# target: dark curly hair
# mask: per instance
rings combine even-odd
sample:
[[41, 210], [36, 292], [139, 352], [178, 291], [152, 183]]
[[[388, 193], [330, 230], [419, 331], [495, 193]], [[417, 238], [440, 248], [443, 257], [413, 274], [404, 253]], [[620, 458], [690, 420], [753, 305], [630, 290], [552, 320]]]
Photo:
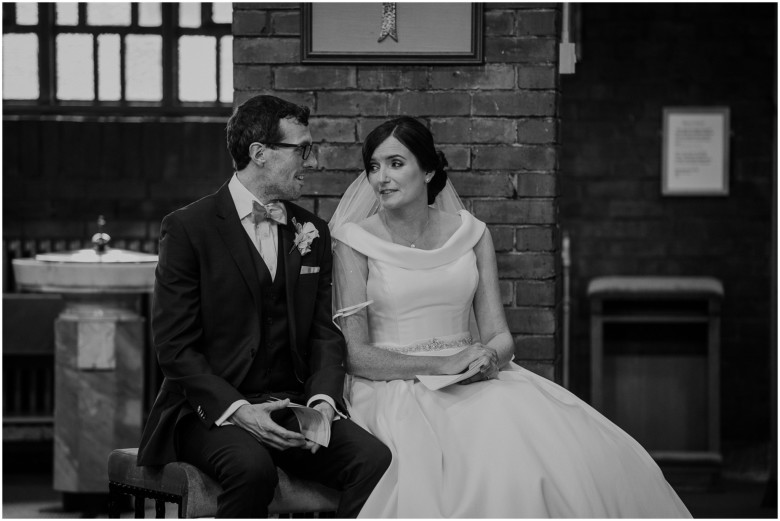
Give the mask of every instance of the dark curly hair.
[[249, 145], [254, 142], [279, 142], [283, 140], [279, 128], [280, 119], [291, 118], [303, 125], [308, 125], [310, 110], [307, 106], [300, 106], [270, 95], [259, 95], [249, 99], [235, 109], [226, 126], [226, 133], [227, 147], [233, 159], [233, 165], [236, 170], [241, 170], [246, 167], [250, 160], [249, 153]]
[[362, 156], [365, 170], [368, 174], [371, 158], [376, 148], [390, 136], [394, 137], [412, 152], [421, 168], [426, 172], [435, 171], [434, 175], [427, 185], [428, 204], [432, 204], [445, 185], [447, 180], [446, 168], [448, 163], [443, 153], [435, 148], [432, 134], [422, 123], [412, 117], [402, 116], [383, 123], [370, 132], [364, 142], [362, 149]]

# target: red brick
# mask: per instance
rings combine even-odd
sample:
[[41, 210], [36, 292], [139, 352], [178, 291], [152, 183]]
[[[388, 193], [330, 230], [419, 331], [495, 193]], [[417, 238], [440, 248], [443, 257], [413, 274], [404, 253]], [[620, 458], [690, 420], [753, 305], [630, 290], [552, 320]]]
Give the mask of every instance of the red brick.
[[233, 14], [232, 31], [234, 37], [249, 36], [264, 36], [268, 34], [269, 30], [267, 24], [267, 14], [265, 11], [245, 10], [238, 10], [234, 8]]
[[[514, 228], [510, 226], [489, 226], [489, 228], [494, 246], [495, 252], [504, 252], [511, 251], [514, 246]], [[505, 305], [511, 305], [511, 300], [510, 303], [506, 303]]]
[[234, 65], [234, 90], [268, 89], [271, 87], [272, 76], [270, 66], [244, 65]]
[[472, 141], [475, 143], [504, 143], [511, 144], [515, 143], [516, 131], [516, 123], [514, 119], [492, 118], [472, 118]]
[[552, 306], [556, 305], [555, 285], [554, 281], [550, 280], [544, 281], [515, 281], [516, 306]]
[[514, 120], [508, 119], [484, 118], [448, 118], [436, 119], [432, 118], [430, 128], [437, 143], [515, 143], [516, 128]]
[[362, 171], [361, 147], [357, 145], [347, 146], [321, 145], [318, 151], [318, 159], [319, 167], [328, 170], [353, 170], [356, 172]]
[[355, 179], [355, 173], [343, 172], [317, 171], [306, 176], [303, 193], [307, 195], [318, 196], [341, 196], [349, 185]]
[[466, 93], [442, 92], [403, 92], [391, 96], [388, 105], [388, 110], [391, 114], [419, 116], [433, 115], [440, 116], [447, 116], [468, 115], [470, 111], [470, 95]]
[[534, 66], [518, 65], [518, 88], [523, 89], [555, 89], [558, 85], [558, 81], [559, 75], [555, 65], [541, 66]]
[[484, 4], [486, 10], [503, 9], [503, 10], [512, 9], [516, 9], [521, 12], [524, 10], [535, 9], [548, 9], [555, 8], [557, 4], [553, 3], [509, 2], [502, 3], [488, 3]]
[[315, 142], [330, 142], [351, 143], [355, 143], [355, 124], [354, 120], [345, 118], [335, 118], [313, 117], [309, 119], [309, 127]]
[[511, 89], [515, 88], [515, 73], [514, 66], [503, 64], [487, 65], [481, 67], [438, 67], [433, 69], [430, 74], [430, 88], [444, 90]]
[[511, 305], [513, 298], [512, 292], [513, 290], [513, 286], [511, 281], [499, 281], [499, 287], [502, 305], [507, 306]]
[[423, 90], [428, 88], [428, 68], [401, 68], [397, 69], [381, 68], [363, 68], [361, 67], [358, 72], [358, 88], [365, 90]]
[[340, 200], [340, 198], [321, 197], [317, 199], [316, 214], [321, 218], [328, 222], [335, 212]]
[[365, 139], [368, 134], [377, 127], [381, 124], [391, 118], [385, 117], [378, 118], [360, 118], [357, 123], [357, 129], [358, 141], [362, 143]]
[[508, 10], [494, 10], [485, 12], [484, 16], [485, 20], [485, 34], [489, 36], [510, 36], [514, 34], [514, 26], [515, 24], [514, 11]]
[[347, 91], [345, 92], [326, 92], [318, 93], [317, 100], [317, 113], [320, 115], [334, 115], [339, 116], [362, 115], [373, 115], [386, 116], [388, 113], [388, 95], [383, 93]]
[[280, 2], [276, 3], [272, 2], [263, 2], [259, 3], [251, 2], [237, 2], [233, 3], [233, 10], [242, 10], [273, 9], [279, 10], [284, 9], [299, 9], [300, 4], [294, 3], [288, 3]]
[[522, 11], [518, 12], [516, 17], [517, 23], [516, 36], [555, 36], [558, 32], [558, 12], [554, 10], [548, 10], [546, 11]]
[[558, 142], [557, 129], [558, 129], [557, 120], [553, 119], [523, 119], [516, 121], [517, 129], [517, 142], [521, 143], [532, 144], [554, 143]]
[[533, 251], [538, 252], [555, 250], [556, 246], [555, 236], [556, 238], [555, 230], [551, 227], [522, 226], [516, 229], [516, 240], [515, 242], [517, 251]]
[[553, 170], [556, 166], [557, 155], [554, 147], [525, 145], [519, 146], [502, 146], [473, 146], [473, 168], [478, 169], [510, 169], [518, 171], [527, 170], [537, 171], [542, 170]]
[[497, 255], [497, 261], [500, 277], [505, 278], [538, 279], [546, 279], [555, 276], [555, 259], [554, 255], [546, 253], [501, 253]]
[[315, 103], [315, 99], [312, 93], [297, 91], [293, 91], [281, 92], [273, 90], [256, 90], [243, 91], [236, 91], [234, 95], [234, 108], [251, 98], [257, 95], [271, 95], [279, 97], [292, 103], [308, 107], [313, 110]]
[[470, 155], [470, 151], [468, 147], [458, 146], [443, 146], [439, 147], [447, 159], [449, 165], [448, 170], [468, 170], [471, 166]]
[[557, 176], [551, 173], [518, 173], [515, 178], [516, 180], [516, 189], [518, 197], [553, 197], [558, 195], [557, 186]]
[[329, 89], [334, 90], [352, 88], [356, 87], [356, 71], [354, 67], [333, 67], [323, 66], [318, 68], [308, 67], [284, 67], [276, 68], [274, 72], [274, 85], [276, 89], [285, 90], [320, 90]]
[[523, 360], [553, 360], [556, 356], [556, 348], [555, 337], [552, 335], [515, 335], [514, 339], [516, 351], [516, 357]]
[[315, 205], [316, 199], [312, 197], [302, 197], [296, 201], [296, 204], [311, 212], [315, 212]]
[[301, 16], [299, 11], [284, 11], [282, 12], [275, 12], [271, 13], [271, 22], [272, 32], [274, 35], [295, 36], [300, 36], [300, 20]]
[[451, 172], [449, 176], [458, 193], [462, 197], [511, 197], [515, 191], [509, 175], [503, 174], [473, 173], [471, 172]]
[[430, 123], [430, 129], [434, 137], [436, 143], [467, 143], [471, 141], [471, 118], [462, 118], [454, 117], [452, 118], [445, 118], [437, 119], [431, 118]]
[[552, 91], [540, 91], [526, 90], [509, 93], [503, 92], [494, 92], [487, 96], [477, 94], [472, 97], [473, 115], [500, 116], [504, 117], [511, 116], [555, 116], [556, 110], [557, 94]]
[[557, 215], [555, 201], [551, 199], [525, 199], [521, 200], [474, 200], [473, 205], [476, 217], [488, 223], [507, 224], [555, 224]]
[[525, 334], [550, 335], [555, 333], [557, 321], [553, 309], [527, 308], [511, 308], [505, 310], [508, 325], [511, 333], [516, 334]]
[[555, 63], [557, 56], [557, 40], [553, 38], [522, 38], [500, 37], [487, 37], [485, 44], [485, 58], [487, 62], [514, 63]]
[[245, 63], [298, 63], [300, 59], [300, 45], [298, 39], [271, 38], [235, 38], [233, 41], [233, 54], [234, 64]]

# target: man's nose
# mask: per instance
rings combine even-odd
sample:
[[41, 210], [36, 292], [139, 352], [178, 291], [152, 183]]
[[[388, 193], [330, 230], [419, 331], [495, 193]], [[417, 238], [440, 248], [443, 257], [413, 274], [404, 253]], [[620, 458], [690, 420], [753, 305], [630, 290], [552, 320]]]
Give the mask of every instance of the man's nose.
[[304, 167], [309, 168], [316, 168], [318, 165], [317, 155], [315, 151], [313, 150], [312, 150], [309, 155], [307, 159], [303, 162]]

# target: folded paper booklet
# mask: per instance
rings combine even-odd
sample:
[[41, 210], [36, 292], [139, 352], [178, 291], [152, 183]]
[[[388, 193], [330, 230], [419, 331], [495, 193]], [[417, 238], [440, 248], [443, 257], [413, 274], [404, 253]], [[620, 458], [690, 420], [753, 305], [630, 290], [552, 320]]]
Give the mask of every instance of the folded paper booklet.
[[297, 404], [291, 402], [288, 406], [296, 416], [300, 427], [300, 432], [307, 439], [325, 447], [328, 446], [331, 434], [331, 425], [324, 414], [318, 410], [313, 408]]
[[474, 361], [465, 372], [452, 375], [416, 375], [416, 378], [424, 385], [431, 390], [438, 390], [448, 386], [467, 379], [476, 374], [480, 371], [481, 365], [476, 361]]

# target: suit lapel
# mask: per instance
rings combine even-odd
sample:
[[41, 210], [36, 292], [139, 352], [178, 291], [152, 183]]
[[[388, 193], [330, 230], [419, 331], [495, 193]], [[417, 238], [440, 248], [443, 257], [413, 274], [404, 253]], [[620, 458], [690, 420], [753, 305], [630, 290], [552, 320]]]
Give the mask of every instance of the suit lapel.
[[260, 285], [251, 251], [248, 248], [248, 243], [246, 239], [246, 232], [241, 223], [232, 198], [226, 184], [220, 188], [216, 195], [217, 217], [217, 228], [224, 242], [227, 249], [233, 258], [251, 293], [255, 305], [258, 310], [262, 309], [261, 304]]

